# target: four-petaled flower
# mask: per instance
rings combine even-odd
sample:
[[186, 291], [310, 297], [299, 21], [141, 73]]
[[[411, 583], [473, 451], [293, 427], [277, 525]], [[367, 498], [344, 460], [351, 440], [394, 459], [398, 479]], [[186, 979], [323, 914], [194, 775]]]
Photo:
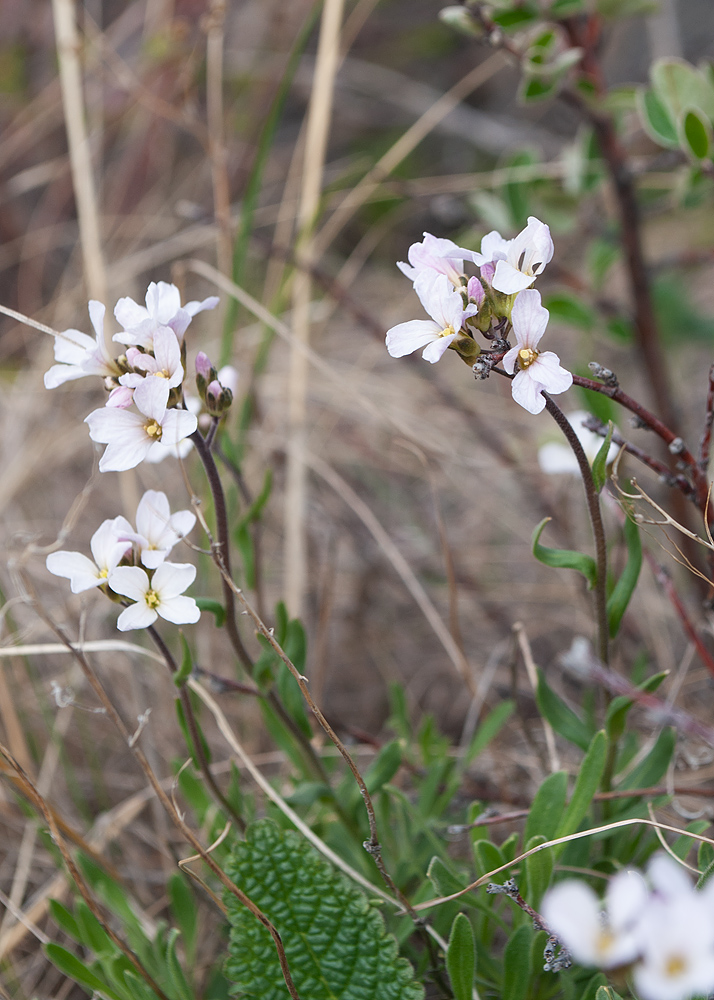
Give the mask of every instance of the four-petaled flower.
[[219, 300], [217, 296], [211, 296], [201, 301], [193, 300], [181, 306], [179, 289], [174, 285], [163, 282], [149, 284], [145, 299], [146, 306], [141, 306], [128, 296], [118, 301], [114, 311], [115, 317], [124, 330], [114, 335], [114, 340], [127, 345], [136, 345], [151, 351], [157, 329], [162, 326], [171, 328], [180, 341], [193, 317], [201, 311], [215, 308]]
[[541, 412], [546, 404], [541, 391], [557, 394], [567, 390], [573, 383], [573, 375], [560, 365], [558, 356], [552, 352], [540, 352], [537, 348], [548, 323], [549, 311], [542, 306], [539, 292], [529, 289], [519, 293], [511, 311], [511, 320], [517, 344], [507, 352], [503, 359], [503, 368], [510, 373], [516, 373], [512, 383], [512, 394], [515, 401], [533, 414]]
[[478, 313], [478, 305], [471, 303], [465, 307], [461, 294], [454, 289], [445, 274], [437, 273], [426, 280], [418, 279], [415, 288], [424, 308], [432, 318], [431, 320], [414, 320], [399, 324], [387, 332], [386, 343], [389, 354], [397, 359], [424, 347], [422, 358], [436, 364], [457, 337], [466, 319]]
[[127, 536], [138, 545], [141, 561], [146, 568], [154, 569], [164, 562], [173, 547], [194, 528], [196, 515], [188, 509], [171, 514], [167, 495], [161, 491], [148, 490], [144, 494], [137, 508], [136, 515], [136, 532]]
[[153, 573], [151, 580], [145, 571], [139, 567], [119, 566], [109, 576], [108, 582], [112, 591], [135, 602], [125, 609], [118, 618], [117, 627], [122, 631], [145, 628], [154, 623], [159, 616], [174, 624], [196, 623], [200, 617], [200, 610], [193, 598], [181, 596], [196, 576], [196, 567], [190, 564], [175, 564], [164, 561]]
[[473, 254], [473, 261], [480, 266], [495, 263], [495, 271], [492, 281], [493, 289], [509, 295], [520, 292], [530, 286], [552, 258], [554, 249], [549, 227], [534, 217], [529, 217], [527, 227], [512, 240], [504, 240], [497, 231], [493, 231], [485, 236], [482, 241], [480, 254]]
[[175, 447], [197, 429], [197, 417], [186, 410], [174, 408], [167, 410], [163, 379], [149, 378], [145, 380], [145, 389], [140, 406], [136, 398], [138, 413], [116, 407], [104, 407], [89, 414], [85, 420], [89, 427], [91, 440], [108, 445], [99, 463], [99, 471], [122, 471], [136, 467], [149, 455], [156, 442]]
[[118, 565], [121, 560], [131, 548], [131, 542], [126, 535], [132, 532], [132, 527], [124, 517], [118, 516], [104, 521], [93, 535], [90, 544], [94, 562], [82, 553], [62, 550], [50, 553], [46, 560], [46, 567], [52, 574], [69, 579], [72, 592], [77, 594], [107, 583], [108, 576]]
[[91, 323], [95, 331], [95, 340], [86, 334], [74, 329], [69, 329], [55, 336], [54, 350], [55, 360], [60, 363], [51, 367], [44, 375], [44, 386], [49, 389], [54, 388], [66, 382], [91, 375], [108, 376], [115, 376], [119, 374], [119, 368], [109, 353], [105, 343], [103, 326], [105, 311], [104, 305], [92, 299], [88, 306]]
[[150, 389], [151, 380], [159, 380], [158, 384], [162, 386], [162, 397], [167, 405], [170, 389], [183, 383], [184, 371], [181, 361], [181, 349], [177, 336], [169, 326], [159, 326], [155, 332], [153, 342], [153, 355], [141, 351], [135, 347], [130, 347], [126, 353], [127, 360], [134, 370], [123, 375], [119, 379], [120, 385], [134, 390], [133, 399], [138, 407], [142, 408], [150, 392], [155, 391]]
[[404, 262], [397, 262], [398, 268], [413, 281], [426, 272], [445, 274], [453, 286], [461, 286], [464, 275], [464, 260], [474, 261], [474, 252], [459, 247], [449, 239], [439, 238], [425, 232], [423, 242], [410, 245], [408, 253], [408, 264]]

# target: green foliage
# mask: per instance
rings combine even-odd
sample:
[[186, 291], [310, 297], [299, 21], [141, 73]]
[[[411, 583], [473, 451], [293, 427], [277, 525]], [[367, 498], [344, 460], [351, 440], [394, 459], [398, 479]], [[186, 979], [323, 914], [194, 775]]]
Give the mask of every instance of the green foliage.
[[447, 969], [455, 1000], [472, 1000], [474, 979], [476, 967], [476, 953], [473, 929], [469, 920], [464, 914], [459, 913], [453, 921], [446, 956]]
[[614, 638], [617, 634], [624, 614], [637, 584], [642, 563], [642, 550], [638, 525], [628, 516], [624, 525], [624, 532], [628, 555], [627, 563], [607, 602], [607, 613], [610, 637]]
[[[608, 708], [606, 719], [606, 730], [611, 740], [618, 741], [624, 732], [628, 713], [636, 702], [626, 696], [617, 696], [611, 702]], [[649, 678], [640, 685], [638, 689], [644, 692], [651, 693], [655, 691], [667, 676], [667, 672], [663, 671]]]
[[596, 315], [593, 309], [588, 306], [578, 297], [571, 293], [559, 292], [560, 293], [547, 295], [542, 303], [550, 312], [553, 320], [588, 331], [592, 329], [596, 321]]
[[599, 494], [607, 481], [607, 462], [614, 429], [614, 425], [610, 421], [607, 433], [592, 464], [592, 472], [595, 489]]
[[710, 159], [712, 151], [714, 108], [714, 83], [705, 69], [695, 67], [681, 59], [670, 58], [657, 60], [650, 69], [651, 88], [638, 91], [637, 106], [644, 129], [653, 141], [666, 148], [680, 148], [694, 163]]
[[535, 528], [532, 539], [532, 547], [535, 558], [542, 563], [553, 568], [573, 569], [585, 576], [591, 589], [595, 584], [597, 579], [597, 567], [594, 559], [590, 556], [573, 550], [555, 549], [541, 545], [539, 540], [546, 525], [552, 518], [546, 517]]
[[515, 930], [507, 942], [504, 955], [502, 1000], [523, 1000], [524, 992], [524, 985], [530, 982], [532, 969], [531, 964], [531, 941], [533, 934], [531, 928], [526, 925], [522, 925]]
[[608, 740], [604, 731], [599, 731], [592, 739], [586, 755], [581, 763], [573, 793], [563, 816], [556, 831], [556, 838], [567, 836], [577, 831], [592, 803], [593, 797], [598, 789], [607, 759]]
[[526, 823], [524, 831], [524, 842], [528, 843], [534, 836], [542, 835], [545, 841], [553, 838], [563, 812], [567, 795], [568, 777], [566, 771], [558, 771], [548, 776], [542, 783], [533, 800]]
[[[270, 821], [261, 821], [248, 828], [245, 841], [236, 844], [226, 869], [229, 875], [275, 925], [283, 941], [291, 974], [299, 994], [316, 1000], [418, 1000], [424, 991], [415, 981], [409, 964], [399, 956], [396, 941], [386, 932], [382, 918], [359, 889], [321, 857], [299, 834], [289, 831], [283, 833]], [[225, 971], [237, 994], [268, 1000], [277, 1000], [288, 995], [271, 935], [230, 892], [225, 893], [231, 931]]]
[[589, 747], [592, 736], [590, 729], [578, 716], [552, 689], [548, 684], [542, 671], [539, 668], [536, 699], [540, 712], [556, 732], [583, 750]]

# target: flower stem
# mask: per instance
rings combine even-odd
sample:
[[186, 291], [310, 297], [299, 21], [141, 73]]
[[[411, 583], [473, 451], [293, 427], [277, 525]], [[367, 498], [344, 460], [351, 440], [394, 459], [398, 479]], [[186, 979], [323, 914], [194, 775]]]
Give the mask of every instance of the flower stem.
[[587, 505], [593, 532], [596, 554], [597, 577], [595, 588], [595, 598], [598, 639], [598, 655], [601, 662], [605, 664], [609, 662], [608, 640], [609, 636], [606, 602], [606, 583], [607, 563], [606, 542], [598, 495], [593, 478], [591, 468], [580, 441], [571, 425], [563, 413], [547, 392], [543, 392], [546, 402], [546, 407], [563, 432], [577, 460], [585, 490]]

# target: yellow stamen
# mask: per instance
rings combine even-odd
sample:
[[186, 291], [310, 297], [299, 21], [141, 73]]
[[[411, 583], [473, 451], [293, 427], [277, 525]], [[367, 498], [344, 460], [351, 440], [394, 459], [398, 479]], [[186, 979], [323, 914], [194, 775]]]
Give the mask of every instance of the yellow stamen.
[[538, 352], [530, 348], [524, 348], [519, 349], [518, 356], [518, 365], [521, 370], [525, 370], [535, 362], [538, 356]]
[[439, 337], [445, 337], [453, 335], [455, 332], [454, 327], [450, 325], [439, 332]]
[[155, 591], [150, 589], [146, 592], [145, 597], [145, 602], [149, 608], [154, 609], [160, 604], [160, 597]]
[[108, 569], [105, 568], [100, 570], [100, 577], [105, 579], [108, 578]]
[[162, 427], [157, 421], [152, 419], [144, 427], [145, 431], [149, 437], [153, 438], [156, 440], [160, 440], [162, 436]]
[[687, 969], [687, 963], [683, 957], [675, 954], [669, 957], [665, 965], [665, 974], [670, 977], [675, 977], [680, 976]]

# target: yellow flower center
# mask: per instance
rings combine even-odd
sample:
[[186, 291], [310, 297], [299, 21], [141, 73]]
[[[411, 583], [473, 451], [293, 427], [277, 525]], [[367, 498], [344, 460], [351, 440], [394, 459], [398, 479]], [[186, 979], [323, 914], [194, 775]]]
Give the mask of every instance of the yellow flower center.
[[669, 957], [666, 962], [664, 971], [667, 976], [672, 978], [680, 976], [686, 971], [687, 965], [686, 960], [680, 955], [673, 954]]
[[521, 370], [525, 370], [535, 362], [538, 356], [538, 352], [530, 348], [524, 348], [519, 349], [518, 356], [518, 365]]
[[155, 375], [157, 377], [168, 379], [170, 378], [170, 373], [165, 369], [156, 372]]
[[157, 608], [160, 603], [160, 597], [154, 590], [150, 589], [145, 593], [145, 602], [149, 608], [153, 609]]
[[156, 440], [160, 440], [162, 436], [162, 427], [157, 421], [152, 419], [144, 426], [145, 431], [148, 436], [153, 438]]
[[108, 578], [108, 568], [104, 568], [100, 570], [99, 576], [104, 579]]
[[454, 327], [450, 325], [441, 330], [438, 337], [445, 337], [453, 335], [455, 332]]

